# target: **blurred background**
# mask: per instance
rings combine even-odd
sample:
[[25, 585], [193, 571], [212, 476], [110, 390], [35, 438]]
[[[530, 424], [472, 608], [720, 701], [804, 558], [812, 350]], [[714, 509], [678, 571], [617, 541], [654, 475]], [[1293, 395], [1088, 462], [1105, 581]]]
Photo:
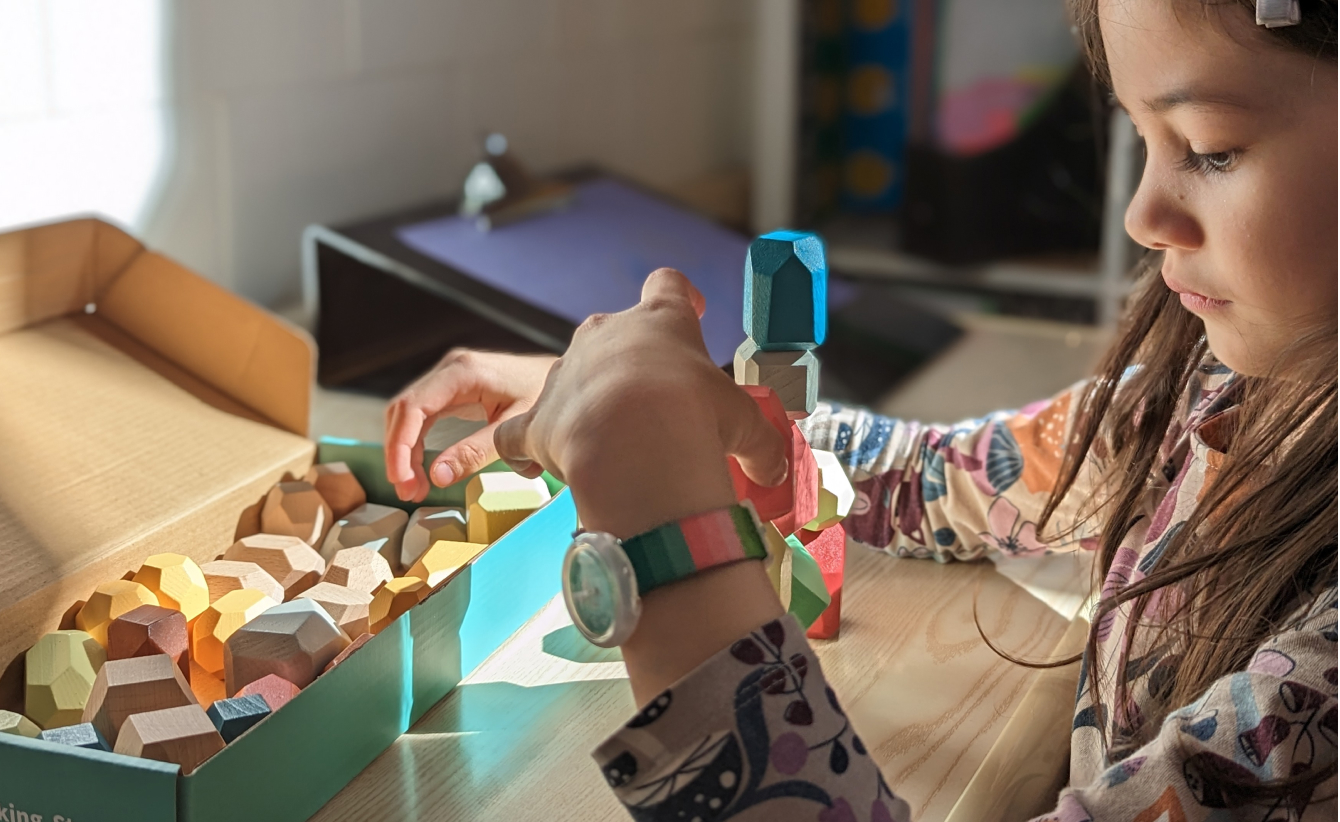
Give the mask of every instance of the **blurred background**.
[[[738, 296], [743, 249], [751, 235], [783, 226], [816, 230], [826, 239], [835, 289], [822, 393], [910, 416], [945, 419], [1025, 402], [1082, 377], [1109, 334], [1134, 252], [1120, 224], [1138, 166], [1134, 137], [1088, 76], [1059, 0], [80, 0], [0, 0], [0, 230], [94, 211], [218, 283], [311, 328], [322, 350], [314, 433], [380, 439], [380, 403], [452, 345], [560, 351], [574, 323], [659, 264], [681, 265], [699, 284]], [[520, 213], [482, 232], [459, 207], [467, 176]]]

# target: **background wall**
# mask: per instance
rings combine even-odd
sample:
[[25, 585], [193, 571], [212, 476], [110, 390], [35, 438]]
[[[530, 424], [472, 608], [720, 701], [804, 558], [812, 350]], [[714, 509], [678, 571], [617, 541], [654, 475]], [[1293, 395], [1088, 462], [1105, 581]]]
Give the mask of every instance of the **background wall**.
[[746, 0], [250, 0], [173, 0], [166, 8], [169, 86], [166, 91], [174, 146], [158, 201], [141, 228], [149, 243], [254, 300], [272, 305], [297, 295], [300, 230], [308, 223], [347, 220], [453, 193], [478, 153], [479, 138], [488, 130], [504, 131], [521, 157], [540, 171], [590, 159], [653, 185], [671, 189], [744, 162], [748, 152], [754, 5]]

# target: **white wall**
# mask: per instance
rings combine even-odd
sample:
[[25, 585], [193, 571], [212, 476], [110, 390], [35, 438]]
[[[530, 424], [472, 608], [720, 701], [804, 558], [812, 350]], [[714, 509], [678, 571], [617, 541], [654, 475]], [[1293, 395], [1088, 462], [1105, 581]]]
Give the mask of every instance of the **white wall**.
[[502, 130], [520, 155], [540, 171], [590, 159], [654, 185], [669, 186], [747, 159], [754, 4], [740, 0], [173, 0], [167, 9], [172, 48], [169, 99], [175, 125], [175, 154], [170, 160], [166, 186], [143, 228], [149, 243], [252, 299], [272, 304], [297, 294], [300, 230], [307, 224], [368, 216], [453, 192], [477, 154], [478, 138], [487, 130]]

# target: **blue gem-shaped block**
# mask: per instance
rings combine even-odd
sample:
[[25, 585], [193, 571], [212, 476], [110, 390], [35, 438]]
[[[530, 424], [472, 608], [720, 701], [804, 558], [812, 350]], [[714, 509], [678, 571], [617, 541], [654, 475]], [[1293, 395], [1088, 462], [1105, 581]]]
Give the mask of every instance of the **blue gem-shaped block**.
[[95, 750], [110, 751], [111, 748], [100, 732], [90, 723], [82, 723], [74, 725], [45, 730], [39, 734], [39, 739], [49, 741], [54, 743]]
[[269, 714], [272, 710], [261, 695], [249, 695], [216, 700], [206, 712], [226, 744], [230, 743]]
[[760, 236], [751, 243], [745, 265], [744, 304], [744, 330], [763, 351], [810, 349], [824, 343], [827, 327], [827, 285], [828, 273], [824, 244], [814, 233], [781, 230]]

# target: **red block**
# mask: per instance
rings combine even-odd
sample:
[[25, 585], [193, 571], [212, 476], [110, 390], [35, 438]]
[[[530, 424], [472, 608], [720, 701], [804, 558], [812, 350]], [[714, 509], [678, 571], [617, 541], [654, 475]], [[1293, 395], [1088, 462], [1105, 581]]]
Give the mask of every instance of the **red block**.
[[[793, 503], [793, 485], [790, 479], [778, 486], [770, 488], [758, 485], [747, 478], [736, 460], [732, 456], [728, 462], [736, 496], [739, 501], [751, 500], [761, 521], [767, 522], [783, 517], [791, 511]], [[788, 434], [793, 425], [786, 415], [785, 409], [774, 391], [766, 386], [739, 386], [754, 399], [769, 420], [780, 433], [787, 436], [787, 461], [789, 466], [794, 464], [794, 438]], [[814, 462], [811, 454], [810, 463]]]
[[772, 520], [783, 536], [795, 533], [818, 515], [818, 499], [820, 483], [819, 472], [812, 450], [797, 426], [792, 421], [790, 429], [792, 455], [791, 459], [790, 482], [793, 503], [791, 509], [783, 515]]
[[830, 604], [807, 631], [807, 637], [818, 639], [828, 639], [836, 637], [839, 631], [845, 558], [846, 534], [840, 522], [818, 533], [802, 530], [798, 532], [799, 538], [819, 565], [827, 589], [831, 598]]
[[276, 674], [269, 674], [250, 683], [237, 692], [234, 696], [260, 695], [273, 711], [277, 711], [300, 692], [300, 687]]

